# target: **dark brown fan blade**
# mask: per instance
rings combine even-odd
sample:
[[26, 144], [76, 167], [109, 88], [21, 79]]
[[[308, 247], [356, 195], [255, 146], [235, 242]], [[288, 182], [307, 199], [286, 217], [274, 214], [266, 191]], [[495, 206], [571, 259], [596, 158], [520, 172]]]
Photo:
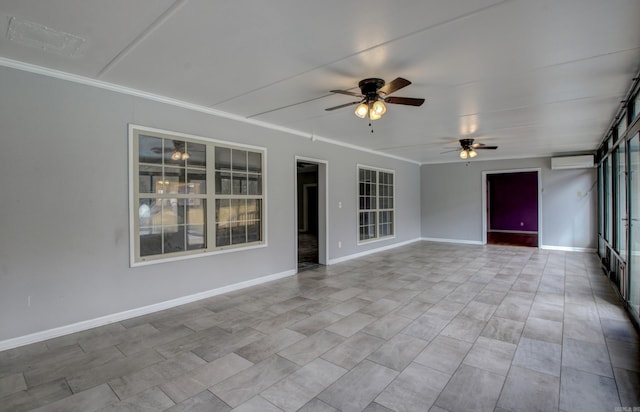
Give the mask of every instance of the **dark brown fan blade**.
[[454, 152], [460, 151], [462, 149], [458, 148], [453, 148], [449, 150], [444, 151], [439, 154], [444, 154]]
[[394, 92], [411, 84], [411, 82], [403, 78], [398, 77], [392, 81], [386, 84], [379, 89], [379, 93], [381, 93], [387, 96]]
[[494, 150], [498, 148], [498, 146], [490, 146], [484, 145], [480, 145], [476, 147], [474, 145], [474, 149], [476, 150]]
[[362, 101], [354, 101], [356, 102], [352, 102], [336, 106], [324, 109], [326, 110], [324, 111], [331, 111], [342, 108], [350, 106], [357, 104], [358, 104]]
[[386, 97], [384, 100], [385, 103], [397, 104], [415, 106], [421, 106], [425, 101], [425, 99], [418, 98], [398, 97]]
[[349, 91], [343, 90], [332, 90], [329, 92], [334, 93], [341, 94], [359, 97], [363, 97], [365, 96], [360, 93], [357, 93]]

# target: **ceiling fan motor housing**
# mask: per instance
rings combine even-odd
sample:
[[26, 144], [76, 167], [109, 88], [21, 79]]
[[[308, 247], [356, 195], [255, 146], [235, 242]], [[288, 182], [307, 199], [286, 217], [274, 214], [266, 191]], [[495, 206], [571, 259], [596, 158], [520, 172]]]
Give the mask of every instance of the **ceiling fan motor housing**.
[[373, 101], [377, 100], [378, 95], [377, 94], [378, 90], [385, 85], [385, 80], [378, 78], [368, 78], [360, 81], [359, 84], [359, 88], [361, 89], [361, 93], [366, 96], [367, 101]]
[[474, 139], [460, 139], [460, 143], [464, 151], [465, 150], [471, 150], [473, 145]]

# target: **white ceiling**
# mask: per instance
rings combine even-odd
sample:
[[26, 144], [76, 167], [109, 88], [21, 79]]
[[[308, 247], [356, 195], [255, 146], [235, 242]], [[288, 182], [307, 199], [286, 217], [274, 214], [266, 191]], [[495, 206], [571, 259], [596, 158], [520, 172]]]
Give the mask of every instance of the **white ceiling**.
[[[226, 1], [196, 0], [0, 0], [0, 62], [18, 61], [177, 99], [322, 138], [331, 139], [422, 163], [459, 161], [455, 152], [441, 154], [461, 137], [470, 136], [500, 149], [481, 152], [478, 160], [579, 153], [596, 149], [640, 67], [640, 0], [476, 0], [354, 1], [248, 0]], [[355, 100], [348, 96], [330, 94], [329, 89], [356, 89], [359, 79], [376, 76], [388, 81], [401, 76], [414, 82], [393, 95], [427, 98], [422, 107], [390, 105], [383, 118], [373, 123], [374, 133], [370, 132], [368, 121], [356, 118], [351, 107], [329, 112], [323, 109]], [[25, 21], [85, 39], [74, 56], [11, 39], [9, 24]]]

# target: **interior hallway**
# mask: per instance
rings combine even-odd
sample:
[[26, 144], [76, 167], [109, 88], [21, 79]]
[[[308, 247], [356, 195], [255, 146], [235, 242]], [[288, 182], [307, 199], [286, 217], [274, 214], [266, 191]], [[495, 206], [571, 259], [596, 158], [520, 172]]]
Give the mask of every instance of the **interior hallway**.
[[640, 340], [594, 254], [556, 252], [530, 248], [460, 245], [420, 242], [339, 264], [319, 267], [289, 278], [140, 317], [0, 353], [0, 411], [18, 411], [35, 409], [68, 411], [117, 410], [160, 410], [315, 411], [356, 410], [451, 411], [474, 410], [519, 411], [546, 410], [579, 411], [591, 410], [614, 411], [616, 406], [640, 406]]

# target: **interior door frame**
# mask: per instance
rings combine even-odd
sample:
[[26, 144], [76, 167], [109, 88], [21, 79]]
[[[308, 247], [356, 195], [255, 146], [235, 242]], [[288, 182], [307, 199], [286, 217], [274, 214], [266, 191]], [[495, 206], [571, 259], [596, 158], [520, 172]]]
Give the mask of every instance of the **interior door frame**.
[[298, 194], [298, 177], [297, 165], [299, 161], [316, 164], [318, 167], [318, 246], [318, 260], [319, 264], [326, 265], [329, 260], [329, 249], [328, 245], [329, 233], [329, 217], [328, 196], [329, 192], [328, 167], [328, 161], [326, 160], [300, 156], [296, 155], [294, 161], [294, 253], [295, 267], [298, 268]]
[[488, 216], [487, 206], [488, 202], [487, 195], [487, 176], [493, 174], [508, 174], [524, 172], [535, 172], [537, 173], [538, 211], [537, 210], [538, 218], [538, 248], [542, 247], [542, 193], [541, 168], [526, 168], [522, 169], [512, 169], [489, 171], [483, 171], [482, 174], [482, 244], [487, 245], [487, 228]]

